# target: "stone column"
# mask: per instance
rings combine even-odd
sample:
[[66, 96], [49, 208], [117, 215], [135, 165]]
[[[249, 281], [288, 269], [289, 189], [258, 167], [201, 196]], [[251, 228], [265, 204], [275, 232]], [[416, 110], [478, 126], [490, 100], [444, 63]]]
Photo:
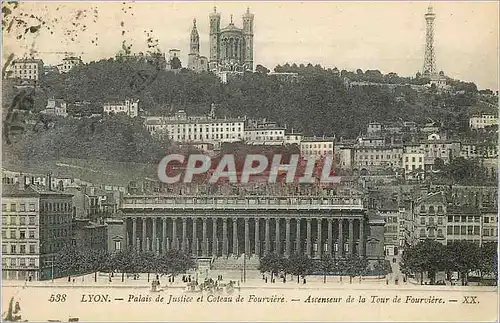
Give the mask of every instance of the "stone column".
[[254, 254], [257, 256], [261, 255], [260, 254], [260, 238], [259, 223], [260, 219], [259, 218], [255, 218], [255, 234], [254, 239], [255, 247]]
[[172, 249], [179, 249], [177, 237], [177, 218], [175, 217], [173, 217], [172, 220], [173, 225], [172, 230]]
[[124, 217], [123, 220], [123, 224], [122, 228], [123, 232], [124, 241], [122, 245], [122, 249], [129, 249], [129, 244], [130, 238], [128, 232], [129, 219], [128, 217]]
[[338, 241], [338, 251], [339, 257], [343, 257], [344, 252], [344, 248], [343, 229], [343, 223], [344, 219], [342, 218], [341, 217], [338, 221], [338, 228], [339, 232]]
[[152, 248], [151, 247], [152, 252], [157, 252], [157, 248], [156, 244], [157, 242], [156, 221], [156, 217], [153, 217], [152, 220], [152, 236], [151, 240]]
[[331, 257], [332, 256], [334, 251], [333, 246], [333, 238], [332, 223], [332, 219], [330, 218], [329, 217], [327, 221], [328, 225], [328, 241], [327, 243], [328, 253]]
[[281, 245], [280, 238], [280, 218], [275, 218], [275, 253], [279, 255], [281, 254], [280, 245]]
[[133, 242], [132, 240], [133, 248], [136, 252], [138, 250], [137, 241], [137, 219], [138, 218], [134, 217], [132, 219], [132, 236]]
[[306, 253], [308, 257], [311, 257], [311, 219], [307, 219], [307, 228], [306, 235], [307, 233], [306, 248]]
[[348, 218], [349, 226], [349, 255], [353, 255], [354, 253], [354, 235], [353, 237], [354, 231], [353, 224], [353, 220], [351, 217], [349, 220]]
[[182, 242], [181, 249], [183, 252], [187, 252], [186, 248], [187, 244], [187, 219], [188, 218], [184, 217], [182, 219]]
[[364, 257], [365, 256], [364, 233], [364, 217], [362, 217], [359, 221], [359, 230], [360, 234], [359, 243], [359, 255], [360, 257]]
[[285, 219], [286, 223], [286, 230], [285, 234], [286, 238], [285, 247], [285, 254], [288, 258], [289, 257], [291, 252], [290, 247], [290, 218], [287, 218]]
[[233, 218], [232, 220], [233, 234], [233, 254], [234, 256], [238, 256], [238, 249], [237, 224], [238, 219], [237, 218]]
[[165, 253], [167, 249], [167, 232], [166, 217], [163, 217], [162, 220], [162, 252]]
[[202, 245], [202, 249], [203, 257], [208, 257], [208, 247], [207, 228], [207, 219], [205, 216], [202, 220], [202, 236], [203, 240]]
[[216, 257], [218, 256], [217, 252], [218, 248], [217, 229], [217, 218], [213, 218], [212, 221], [212, 233], [213, 237], [212, 246], [212, 254], [215, 258]]
[[296, 253], [300, 253], [301, 251], [300, 235], [301, 233], [300, 227], [300, 223], [301, 219], [299, 218], [297, 219], [296, 220]]
[[271, 219], [267, 218], [265, 220], [265, 255], [269, 254], [270, 250], [270, 220]]
[[318, 252], [318, 256], [321, 258], [323, 250], [322, 251], [323, 246], [322, 241], [322, 220], [323, 219], [319, 218], [317, 220], [317, 238]]
[[143, 252], [147, 251], [146, 240], [147, 242], [146, 229], [146, 222], [147, 218], [145, 217], [142, 218], [143, 223], [142, 232], [142, 250]]
[[223, 256], [226, 257], [228, 256], [228, 242], [227, 225], [227, 218], [223, 218]]
[[244, 219], [245, 237], [245, 257], [248, 257], [250, 254], [250, 249], [249, 224], [249, 219], [247, 218]]
[[197, 218], [195, 217], [193, 217], [192, 222], [192, 244], [191, 242], [192, 248], [192, 256], [193, 254], [196, 258], [198, 256], [198, 252], [197, 233]]

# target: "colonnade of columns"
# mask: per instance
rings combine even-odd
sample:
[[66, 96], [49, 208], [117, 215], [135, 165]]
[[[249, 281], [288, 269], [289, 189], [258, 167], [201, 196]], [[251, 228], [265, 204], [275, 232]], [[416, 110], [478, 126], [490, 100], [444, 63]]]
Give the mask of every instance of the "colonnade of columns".
[[[126, 240], [127, 247], [140, 251], [149, 251], [161, 253], [171, 249], [179, 249], [194, 256], [201, 257], [237, 256], [241, 254], [260, 256], [271, 253], [288, 256], [294, 253], [303, 253], [311, 257], [320, 257], [327, 254], [332, 256], [341, 257], [356, 254], [364, 257], [365, 251], [365, 223], [363, 218], [355, 217], [336, 218], [326, 217], [293, 218], [275, 217], [199, 217], [193, 216], [175, 217], [165, 216], [161, 217], [151, 216], [129, 217], [125, 220]], [[275, 225], [273, 230], [271, 222]]]

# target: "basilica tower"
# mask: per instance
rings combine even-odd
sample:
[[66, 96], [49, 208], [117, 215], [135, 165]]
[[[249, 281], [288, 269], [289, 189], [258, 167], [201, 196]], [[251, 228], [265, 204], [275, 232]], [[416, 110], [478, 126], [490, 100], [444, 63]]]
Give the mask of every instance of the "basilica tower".
[[193, 19], [193, 25], [190, 38], [190, 54], [199, 54], [200, 46], [199, 38], [199, 34], [197, 30], [196, 23], [196, 19]]
[[218, 14], [215, 6], [214, 11], [209, 15], [210, 23], [210, 33], [209, 44], [210, 48], [209, 61], [210, 69], [216, 67], [219, 62], [219, 38], [220, 28], [221, 16], [219, 12]]
[[245, 49], [244, 51], [245, 55], [244, 60], [247, 70], [253, 70], [253, 31], [254, 14], [251, 14], [248, 7], [246, 12], [243, 16], [243, 33], [245, 44]]

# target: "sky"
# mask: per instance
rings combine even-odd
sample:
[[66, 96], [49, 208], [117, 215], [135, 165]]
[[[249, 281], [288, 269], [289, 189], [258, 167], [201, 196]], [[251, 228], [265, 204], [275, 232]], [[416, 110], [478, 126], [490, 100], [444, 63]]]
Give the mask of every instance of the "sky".
[[[236, 26], [241, 27], [241, 17], [248, 7], [255, 16], [254, 29], [254, 65], [261, 64], [272, 70], [277, 64], [291, 63], [320, 64], [325, 67], [353, 70], [378, 69], [384, 73], [395, 72], [402, 76], [414, 76], [416, 72], [422, 70], [425, 41], [425, 24], [424, 15], [429, 5], [428, 1], [405, 2], [233, 2], [208, 1], [204, 2], [88, 2], [23, 2], [14, 13], [19, 18], [21, 12], [38, 15], [46, 24], [36, 34], [29, 33], [21, 39], [16, 39], [17, 35], [25, 30], [13, 27], [10, 33], [3, 32], [3, 57], [11, 53], [21, 57], [34, 49], [47, 65], [57, 64], [65, 56], [64, 52], [72, 52], [86, 62], [114, 56], [121, 48], [123, 40], [132, 45], [132, 52], [147, 51], [147, 33], [157, 40], [159, 49], [165, 52], [172, 48], [181, 49], [181, 62], [186, 65], [193, 18], [197, 18], [197, 26], [200, 37], [200, 51], [202, 55], [209, 56], [208, 40], [209, 24], [208, 16], [215, 5], [222, 16], [221, 28], [229, 23], [231, 13]], [[498, 89], [498, 28], [498, 2], [454, 2], [434, 1], [432, 5], [436, 14], [435, 27], [436, 68], [452, 78], [475, 82], [479, 88]]]

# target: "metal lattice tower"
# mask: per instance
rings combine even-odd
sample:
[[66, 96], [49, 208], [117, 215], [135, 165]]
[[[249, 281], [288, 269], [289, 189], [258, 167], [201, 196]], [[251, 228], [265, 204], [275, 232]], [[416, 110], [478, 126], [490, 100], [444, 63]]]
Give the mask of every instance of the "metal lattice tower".
[[431, 5], [429, 5], [427, 13], [425, 14], [426, 26], [426, 43], [424, 60], [423, 75], [428, 77], [434, 75], [436, 72], [436, 61], [434, 43], [434, 22], [436, 16]]

